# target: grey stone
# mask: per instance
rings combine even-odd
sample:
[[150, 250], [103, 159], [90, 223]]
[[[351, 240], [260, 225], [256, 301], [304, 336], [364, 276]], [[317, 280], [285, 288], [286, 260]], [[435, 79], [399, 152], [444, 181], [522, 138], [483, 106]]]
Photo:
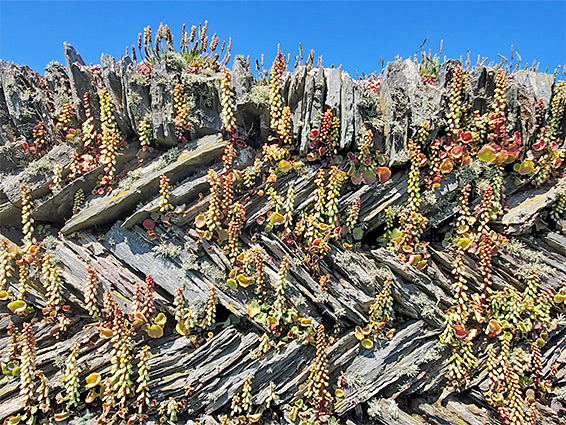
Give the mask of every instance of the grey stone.
[[253, 75], [247, 62], [243, 55], [235, 55], [232, 67], [232, 86], [234, 90], [236, 98], [240, 99], [249, 92], [253, 84]]
[[185, 149], [179, 156], [176, 161], [162, 169], [155, 170], [145, 174], [128, 188], [118, 194], [112, 193], [87, 206], [69, 220], [61, 230], [62, 234], [68, 234], [91, 226], [111, 223], [119, 218], [123, 218], [141, 201], [158, 193], [159, 181], [159, 175], [166, 174], [171, 180], [171, 185], [183, 178], [187, 172], [197, 166], [203, 166], [220, 157], [225, 147], [219, 135], [210, 135], [195, 141], [196, 146], [194, 150]]
[[151, 104], [152, 124], [155, 141], [168, 145], [172, 145], [176, 143], [177, 139], [175, 135], [175, 130], [173, 110], [173, 101], [172, 96], [174, 83], [170, 80], [165, 61], [160, 61], [154, 65], [151, 74], [151, 83], [150, 90]]
[[341, 108], [340, 109], [341, 95], [341, 88], [342, 82], [341, 73], [340, 69], [332, 68], [330, 69], [325, 69], [325, 76], [327, 91], [325, 101], [325, 110], [329, 108], [333, 110], [336, 115], [340, 118]]
[[355, 139], [355, 135], [354, 118], [355, 114], [353, 81], [348, 75], [342, 75], [341, 94], [340, 93], [341, 102], [340, 106], [341, 126], [340, 124], [341, 134], [339, 147], [340, 151], [345, 151], [356, 146]]

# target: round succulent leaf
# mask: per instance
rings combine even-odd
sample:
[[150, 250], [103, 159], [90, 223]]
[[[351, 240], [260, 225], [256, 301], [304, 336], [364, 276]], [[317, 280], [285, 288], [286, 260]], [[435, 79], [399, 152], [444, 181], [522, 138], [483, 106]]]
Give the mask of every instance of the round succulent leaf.
[[361, 344], [364, 348], [369, 349], [373, 348], [374, 344], [372, 340], [367, 338], [362, 340]]
[[227, 279], [226, 283], [229, 288], [233, 290], [236, 290], [238, 287], [238, 283], [235, 279], [229, 278], [231, 279]]
[[204, 213], [199, 213], [195, 218], [195, 225], [197, 228], [201, 228], [205, 226], [206, 224], [206, 217]]
[[493, 147], [489, 145], [485, 145], [487, 146], [482, 147], [478, 153], [478, 155], [479, 159], [485, 162], [491, 163], [495, 162], [497, 155], [497, 153]]
[[21, 315], [25, 313], [27, 308], [27, 304], [25, 301], [21, 300], [14, 300], [7, 305], [7, 307], [11, 312], [16, 314]]
[[176, 326], [176, 332], [181, 335], [187, 336], [190, 332], [185, 325], [183, 321], [179, 322], [178, 322]]
[[86, 388], [90, 389], [95, 387], [100, 384], [101, 380], [101, 375], [97, 373], [92, 373], [85, 378], [86, 383], [85, 388]]
[[358, 241], [362, 239], [364, 234], [363, 229], [360, 227], [355, 227], [352, 232], [352, 236], [354, 239], [354, 240]]
[[154, 339], [161, 338], [163, 335], [163, 329], [161, 326], [154, 324], [147, 330], [147, 334], [152, 338], [156, 338]]
[[288, 173], [292, 168], [292, 163], [286, 160], [280, 160], [277, 169], [277, 171], [284, 173]]
[[245, 274], [241, 274], [236, 277], [239, 284], [244, 288], [248, 287], [250, 284], [254, 283], [255, 279], [252, 277], [248, 276]]
[[361, 177], [364, 183], [369, 185], [374, 183], [377, 181], [377, 177], [375, 172], [371, 170], [365, 170], [364, 172], [363, 170]]
[[379, 177], [380, 183], [384, 183], [388, 181], [391, 176], [391, 170], [387, 167], [376, 167], [376, 171]]
[[271, 214], [269, 216], [269, 221], [272, 226], [284, 224], [284, 216], [281, 214], [277, 212], [271, 212]]
[[247, 305], [246, 303], [246, 309], [248, 314], [250, 318], [254, 318], [255, 317], [261, 312], [261, 308], [257, 300], [256, 299], [252, 299]]
[[154, 321], [155, 324], [159, 326], [164, 327], [167, 322], [167, 317], [164, 313], [160, 312], [156, 317]]

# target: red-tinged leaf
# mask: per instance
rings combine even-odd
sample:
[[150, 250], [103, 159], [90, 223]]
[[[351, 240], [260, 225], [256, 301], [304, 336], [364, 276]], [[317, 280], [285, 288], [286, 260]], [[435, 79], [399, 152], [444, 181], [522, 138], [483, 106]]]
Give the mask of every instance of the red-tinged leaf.
[[509, 155], [508, 151], [504, 150], [503, 150], [496, 154], [496, 156], [495, 163], [500, 164], [501, 164], [507, 161]]
[[532, 149], [537, 152], [543, 150], [546, 146], [546, 142], [542, 137], [540, 140], [532, 145]]
[[421, 255], [417, 255], [413, 254], [414, 255], [410, 255], [408, 263], [411, 265], [413, 265], [421, 261], [422, 256]]
[[307, 155], [307, 160], [312, 162], [318, 160], [319, 158], [318, 152], [316, 151], [312, 151], [314, 152], [309, 152]]
[[357, 158], [356, 155], [351, 152], [348, 152], [347, 155], [348, 159], [352, 162], [356, 163], [357, 162]]
[[526, 175], [530, 174], [534, 172], [534, 167], [535, 165], [533, 161], [525, 158], [519, 166], [517, 172], [522, 175]]
[[454, 332], [456, 338], [461, 339], [467, 338], [468, 332], [465, 326], [461, 325], [452, 325], [452, 328]]
[[419, 166], [422, 167], [424, 167], [427, 163], [427, 158], [425, 154], [423, 153], [421, 153], [420, 156], [420, 162]]
[[563, 158], [557, 157], [554, 159], [553, 166], [556, 170], [557, 169], [561, 166], [563, 161], [562, 159]]
[[516, 161], [519, 155], [519, 153], [517, 152], [509, 153], [508, 151], [507, 156], [507, 157], [505, 161], [508, 164], [510, 164]]
[[478, 155], [479, 159], [485, 162], [491, 163], [495, 162], [497, 154], [495, 150], [492, 146], [487, 145], [483, 147], [482, 147], [478, 153]]
[[372, 159], [371, 158], [367, 158], [363, 161], [363, 165], [365, 165], [367, 167], [371, 166], [372, 162]]
[[308, 136], [308, 139], [312, 141], [316, 141], [320, 135], [320, 131], [316, 128], [311, 130]]
[[460, 140], [464, 143], [468, 143], [472, 141], [473, 140], [473, 136], [471, 132], [462, 132], [460, 135]]
[[351, 180], [353, 184], [358, 185], [362, 184], [363, 181], [359, 172], [358, 172], [351, 176]]
[[362, 179], [365, 184], [372, 184], [376, 182], [377, 178], [376, 173], [371, 170], [365, 170], [362, 174]]
[[446, 159], [441, 163], [440, 167], [440, 171], [444, 174], [450, 173], [453, 169], [453, 164], [452, 160], [448, 159]]
[[461, 164], [462, 166], [469, 165], [472, 161], [472, 159], [470, 155], [469, 154], [465, 154], [462, 158], [461, 160]]
[[488, 336], [492, 337], [495, 336], [499, 335], [501, 333], [502, 329], [501, 325], [495, 320], [493, 319], [492, 318], [488, 324], [486, 332]]
[[458, 145], [451, 148], [450, 153], [453, 158], [457, 159], [461, 158], [464, 153], [464, 148], [462, 145]]
[[384, 182], [388, 181], [391, 176], [391, 170], [387, 167], [377, 167], [376, 170], [379, 176], [379, 179], [381, 183], [386, 183]]
[[315, 247], [319, 247], [324, 244], [324, 240], [322, 238], [318, 238], [313, 241], [313, 246]]

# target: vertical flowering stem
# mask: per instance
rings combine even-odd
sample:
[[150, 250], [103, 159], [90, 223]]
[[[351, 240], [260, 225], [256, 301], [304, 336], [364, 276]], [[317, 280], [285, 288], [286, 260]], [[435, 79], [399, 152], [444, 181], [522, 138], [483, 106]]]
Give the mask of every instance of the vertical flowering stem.
[[34, 398], [35, 389], [34, 382], [36, 367], [36, 343], [32, 326], [30, 323], [24, 323], [21, 336], [22, 340], [22, 351], [20, 361], [20, 393], [24, 398], [24, 403], [26, 410], [30, 410], [32, 406], [32, 402]]
[[118, 148], [119, 136], [115, 119], [113, 113], [114, 105], [111, 97], [106, 88], [101, 88], [99, 92], [101, 116], [101, 123], [102, 133], [100, 149], [100, 161], [103, 167], [104, 175], [99, 183], [103, 193], [105, 187], [111, 190], [110, 186], [113, 182], [116, 169], [116, 152]]
[[209, 294], [206, 304], [206, 313], [202, 323], [202, 328], [207, 328], [211, 326], [215, 323], [216, 313], [216, 306], [218, 302], [218, 294], [215, 286], [211, 285], [210, 287]]
[[327, 413], [331, 405], [333, 398], [327, 389], [329, 379], [327, 365], [327, 344], [325, 332], [323, 325], [319, 325], [317, 329], [316, 344], [316, 357], [311, 366], [310, 374], [308, 378], [305, 392], [305, 396], [313, 407], [315, 411], [315, 416], [317, 423], [321, 416]]
[[21, 213], [21, 219], [23, 236], [24, 250], [26, 252], [28, 252], [29, 248], [37, 242], [33, 234], [34, 230], [33, 223], [34, 225], [34, 220], [32, 216], [32, 201], [30, 188], [22, 183], [21, 188], [21, 204], [22, 208]]
[[235, 132], [236, 128], [234, 114], [234, 105], [232, 96], [231, 85], [231, 71], [227, 68], [225, 68], [222, 73], [222, 76], [220, 84], [221, 88], [220, 93], [220, 98], [222, 109], [221, 116], [224, 128], [228, 132], [232, 134]]
[[246, 212], [245, 208], [241, 203], [237, 202], [232, 207], [232, 220], [229, 225], [228, 230], [228, 254], [231, 261], [234, 262], [238, 256], [240, 252], [239, 239], [241, 229], [245, 222], [246, 216]]
[[285, 70], [285, 59], [278, 45], [278, 52], [270, 71], [269, 76], [269, 97], [271, 128], [273, 131], [278, 132], [279, 128], [279, 124], [283, 110], [283, 100], [281, 95], [282, 83], [282, 77]]
[[149, 408], [151, 404], [149, 389], [149, 379], [150, 381], [149, 373], [150, 369], [149, 364], [149, 359], [151, 354], [149, 346], [146, 345], [141, 349], [139, 357], [140, 357], [138, 365], [138, 375], [136, 392], [138, 396], [136, 400], [136, 404], [138, 408], [138, 413], [141, 415], [145, 409]]
[[170, 179], [164, 174], [160, 175], [159, 188], [160, 195], [159, 202], [159, 211], [164, 213], [175, 208], [173, 206], [170, 202], [170, 195], [171, 197], [170, 188]]
[[67, 359], [65, 371], [62, 380], [65, 385], [66, 396], [65, 398], [68, 402], [69, 406], [77, 407], [80, 403], [80, 394], [79, 387], [80, 389], [79, 369], [77, 363], [77, 359], [79, 351], [79, 347], [78, 343], [75, 343]]
[[215, 171], [209, 168], [208, 173], [208, 177], [210, 185], [210, 197], [209, 206], [206, 215], [206, 222], [209, 232], [213, 233], [215, 230], [219, 230], [221, 226], [222, 213], [221, 208], [222, 203], [220, 198], [221, 190], [221, 183], [220, 179]]

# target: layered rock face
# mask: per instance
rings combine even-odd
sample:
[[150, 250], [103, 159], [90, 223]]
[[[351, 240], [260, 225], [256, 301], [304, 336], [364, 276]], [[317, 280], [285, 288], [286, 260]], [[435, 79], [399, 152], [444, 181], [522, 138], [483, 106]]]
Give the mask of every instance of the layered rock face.
[[564, 176], [565, 86], [552, 74], [446, 61], [435, 71], [411, 59], [389, 63], [379, 78], [355, 80], [342, 70], [297, 62], [291, 71], [280, 53], [269, 73], [253, 76], [248, 59], [236, 55], [230, 71], [198, 49], [146, 54], [144, 61], [102, 55], [100, 65], [87, 66], [72, 46], [65, 43], [66, 66], [50, 63], [43, 77], [26, 67], [0, 61], [0, 352], [3, 372], [0, 389], [0, 420], [13, 424], [26, 420], [163, 422], [196, 423], [491, 424], [563, 424], [565, 323], [563, 313], [566, 276], [566, 180]]

